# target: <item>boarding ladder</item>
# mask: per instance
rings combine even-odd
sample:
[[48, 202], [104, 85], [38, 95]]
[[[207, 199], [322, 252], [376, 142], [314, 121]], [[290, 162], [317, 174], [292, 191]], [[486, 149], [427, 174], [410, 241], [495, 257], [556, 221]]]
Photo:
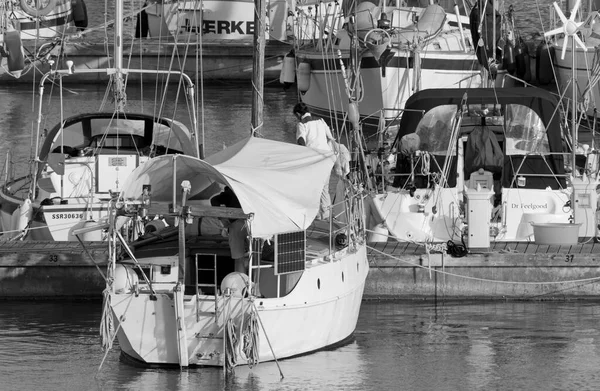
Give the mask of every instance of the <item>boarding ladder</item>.
[[[201, 299], [200, 296], [202, 287], [213, 288], [214, 290], [214, 311], [215, 323], [217, 320], [218, 298], [217, 265], [217, 254], [197, 253], [195, 256], [195, 263], [196, 293], [196, 311], [197, 321], [201, 320], [200, 319], [200, 315], [199, 306], [201, 301], [206, 301], [206, 299]], [[213, 283], [198, 283], [198, 274], [200, 271], [204, 272], [208, 272], [212, 271], [213, 277]], [[199, 269], [199, 259], [205, 257], [207, 258], [212, 257], [213, 261], [213, 268], [204, 267]]]

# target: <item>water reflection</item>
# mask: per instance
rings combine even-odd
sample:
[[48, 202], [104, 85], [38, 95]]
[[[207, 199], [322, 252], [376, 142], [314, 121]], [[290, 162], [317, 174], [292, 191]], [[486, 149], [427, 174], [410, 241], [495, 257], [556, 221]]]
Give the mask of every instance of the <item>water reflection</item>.
[[540, 303], [446, 303], [440, 306], [429, 303], [363, 303], [357, 329], [353, 341], [341, 347], [278, 362], [285, 378], [281, 379], [277, 363], [263, 363], [254, 368], [238, 367], [233, 375], [226, 376], [221, 368], [195, 368], [184, 371], [134, 366], [121, 360], [117, 344], [110, 351], [99, 373], [98, 368], [103, 357], [98, 330], [101, 313], [101, 303], [55, 303], [5, 302], [0, 305], [0, 378], [7, 384], [20, 384], [22, 389], [67, 390], [96, 389], [161, 390], [182, 390], [195, 388], [233, 390], [437, 390], [541, 389], [548, 390], [596, 389], [599, 379], [597, 369], [600, 365], [600, 331], [597, 321], [600, 304], [590, 302]]

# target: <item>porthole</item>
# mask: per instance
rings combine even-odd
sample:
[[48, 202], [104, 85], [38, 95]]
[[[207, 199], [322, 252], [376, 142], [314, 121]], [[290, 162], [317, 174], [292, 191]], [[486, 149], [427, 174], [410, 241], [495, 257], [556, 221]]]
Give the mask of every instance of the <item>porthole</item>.
[[341, 275], [342, 279], [342, 282], [344, 282], [344, 275], [343, 271]]
[[320, 279], [317, 279], [317, 286], [319, 290], [320, 288]]

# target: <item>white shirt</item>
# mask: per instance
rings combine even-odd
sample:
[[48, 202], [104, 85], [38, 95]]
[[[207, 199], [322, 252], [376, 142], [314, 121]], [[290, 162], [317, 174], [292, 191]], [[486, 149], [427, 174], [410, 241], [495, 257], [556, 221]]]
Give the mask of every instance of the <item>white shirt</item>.
[[297, 126], [296, 139], [303, 137], [306, 146], [316, 150], [333, 151], [328, 143], [328, 140], [333, 138], [330, 128], [323, 119], [315, 119], [311, 118], [310, 114], [305, 114], [302, 118], [300, 123]]

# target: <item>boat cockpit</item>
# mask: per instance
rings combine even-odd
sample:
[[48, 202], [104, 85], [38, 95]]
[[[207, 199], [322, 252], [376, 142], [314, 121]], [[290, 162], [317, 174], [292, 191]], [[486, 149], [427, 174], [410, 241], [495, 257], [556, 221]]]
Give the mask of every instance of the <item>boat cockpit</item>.
[[[439, 90], [416, 93], [407, 104], [412, 110], [404, 112], [398, 136], [395, 171], [385, 174], [394, 178], [386, 190], [382, 186], [383, 180], [377, 184], [384, 193], [380, 198], [379, 209], [389, 226], [398, 228], [393, 234], [402, 239], [435, 241], [460, 240], [468, 231], [471, 236], [476, 216], [489, 216], [478, 229], [488, 231], [495, 241], [528, 241], [532, 239], [532, 223], [571, 223], [578, 220], [589, 223], [582, 225], [581, 237], [595, 236], [596, 181], [592, 179], [598, 172], [598, 158], [583, 147], [573, 153], [571, 136], [563, 131], [557, 102], [545, 93], [505, 88], [498, 90], [472, 89], [461, 98], [460, 93]], [[575, 155], [576, 171], [571, 166]]]

